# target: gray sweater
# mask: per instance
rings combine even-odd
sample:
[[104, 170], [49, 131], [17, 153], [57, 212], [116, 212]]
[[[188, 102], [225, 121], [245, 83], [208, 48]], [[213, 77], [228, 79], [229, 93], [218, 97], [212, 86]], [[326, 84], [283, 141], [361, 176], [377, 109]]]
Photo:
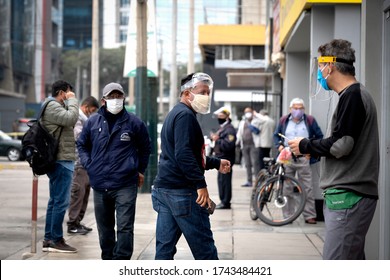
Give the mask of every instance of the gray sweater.
[[364, 196], [377, 197], [378, 193], [379, 157], [379, 138], [376, 107], [372, 98], [364, 86], [359, 83], [356, 83], [339, 93], [339, 102], [332, 117], [331, 124], [324, 139], [318, 140], [311, 140], [305, 139], [301, 141], [299, 146], [300, 152], [304, 154], [308, 153], [314, 156], [321, 156], [321, 164], [320, 185], [321, 189], [336, 188], [349, 189], [359, 193]]

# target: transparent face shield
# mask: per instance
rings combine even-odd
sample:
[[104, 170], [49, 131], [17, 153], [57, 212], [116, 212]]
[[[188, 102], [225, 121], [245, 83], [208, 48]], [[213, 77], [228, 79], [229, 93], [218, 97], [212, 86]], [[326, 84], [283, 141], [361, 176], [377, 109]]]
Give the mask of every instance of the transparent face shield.
[[329, 100], [333, 97], [334, 91], [327, 87], [326, 78], [327, 80], [327, 75], [324, 74], [327, 72], [324, 72], [329, 65], [329, 63], [333, 63], [336, 62], [336, 57], [330, 56], [319, 56], [321, 57], [316, 57], [312, 59], [311, 64], [312, 65], [311, 70], [310, 98], [315, 100], [324, 101]]
[[[206, 114], [210, 113], [210, 109], [211, 105], [213, 89], [213, 81], [209, 75], [205, 73], [198, 72], [193, 75], [191, 80], [182, 86], [181, 87], [181, 92], [182, 92], [187, 89], [191, 89], [191, 92], [196, 92], [197, 94], [195, 95], [200, 95], [202, 104], [199, 104], [199, 107], [203, 107], [198, 112], [202, 114]], [[207, 96], [206, 92], [202, 92], [203, 90], [206, 91], [206, 89], [208, 94]], [[201, 88], [203, 89], [199, 92], [200, 87]]]

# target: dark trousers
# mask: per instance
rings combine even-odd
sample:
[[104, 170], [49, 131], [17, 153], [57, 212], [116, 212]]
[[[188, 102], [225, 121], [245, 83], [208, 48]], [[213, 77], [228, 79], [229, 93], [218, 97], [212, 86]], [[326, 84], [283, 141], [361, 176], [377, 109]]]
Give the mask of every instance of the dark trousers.
[[270, 152], [271, 148], [260, 148], [259, 155], [260, 156], [259, 160], [260, 170], [265, 168], [265, 167], [264, 160], [263, 162], [264, 157], [268, 157], [270, 156]]
[[81, 221], [85, 215], [88, 204], [90, 191], [90, 184], [88, 175], [86, 170], [82, 167], [78, 167], [74, 169], [73, 177], [73, 181], [71, 189], [71, 197], [68, 212], [69, 219], [67, 223], [68, 226], [79, 226]]
[[218, 183], [219, 197], [221, 201], [221, 203], [225, 205], [226, 206], [230, 206], [230, 204], [232, 196], [232, 175], [233, 171], [232, 168], [230, 173], [224, 174], [218, 172], [218, 178], [217, 176]]
[[133, 253], [134, 237], [134, 227], [137, 192], [137, 187], [134, 183], [134, 185], [111, 190], [94, 190], [94, 196], [95, 216], [98, 230], [100, 247], [102, 252], [101, 256], [103, 260], [111, 259], [130, 260]]

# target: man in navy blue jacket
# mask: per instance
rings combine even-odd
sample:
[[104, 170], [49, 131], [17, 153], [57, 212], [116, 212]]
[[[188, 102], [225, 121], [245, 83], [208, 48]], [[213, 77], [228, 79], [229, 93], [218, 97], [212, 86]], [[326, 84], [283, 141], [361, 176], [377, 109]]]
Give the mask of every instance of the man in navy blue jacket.
[[[137, 193], [137, 187], [141, 187], [144, 181], [144, 173], [147, 167], [151, 148], [149, 135], [146, 126], [139, 118], [125, 110], [124, 105], [125, 94], [121, 85], [116, 83], [110, 83], [104, 87], [103, 92], [102, 105], [97, 114], [92, 115], [86, 122], [77, 143], [81, 163], [87, 171], [90, 179], [91, 186], [94, 190], [94, 200], [95, 216], [98, 229], [100, 246], [102, 251], [101, 255], [102, 259], [130, 259], [133, 253], [135, 212]], [[115, 233], [115, 217], [117, 218], [116, 223], [117, 233]]]
[[214, 149], [214, 155], [218, 158], [230, 160], [231, 168], [230, 172], [226, 174], [218, 173], [218, 179], [217, 177], [219, 196], [221, 202], [216, 206], [216, 209], [231, 209], [232, 187], [232, 174], [233, 172], [232, 167], [235, 161], [235, 153], [236, 131], [231, 122], [230, 116], [230, 112], [227, 108], [223, 107], [213, 113], [217, 116], [220, 125], [219, 130], [215, 133], [211, 133], [211, 139], [215, 142]]
[[158, 169], [158, 173], [155, 179], [152, 194], [153, 207], [158, 214], [156, 230], [156, 252], [155, 259], [173, 259], [176, 252], [176, 244], [183, 233], [195, 259], [218, 259], [217, 250], [215, 246], [210, 224], [208, 208], [212, 203], [208, 192], [204, 174], [205, 170], [214, 168], [224, 173], [230, 172], [230, 161], [223, 159], [206, 157], [203, 133], [196, 117], [197, 113], [205, 114], [209, 112], [213, 82], [210, 76], [204, 73], [194, 73], [181, 80], [181, 88], [180, 101], [169, 113], [164, 122], [161, 133], [161, 152]]

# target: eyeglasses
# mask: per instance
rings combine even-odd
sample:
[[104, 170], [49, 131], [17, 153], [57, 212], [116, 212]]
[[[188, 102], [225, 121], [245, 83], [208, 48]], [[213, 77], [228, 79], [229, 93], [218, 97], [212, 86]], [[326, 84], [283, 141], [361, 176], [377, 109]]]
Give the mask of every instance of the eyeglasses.
[[123, 99], [125, 98], [124, 95], [120, 94], [111, 94], [109, 95], [103, 98], [107, 100], [118, 99]]

